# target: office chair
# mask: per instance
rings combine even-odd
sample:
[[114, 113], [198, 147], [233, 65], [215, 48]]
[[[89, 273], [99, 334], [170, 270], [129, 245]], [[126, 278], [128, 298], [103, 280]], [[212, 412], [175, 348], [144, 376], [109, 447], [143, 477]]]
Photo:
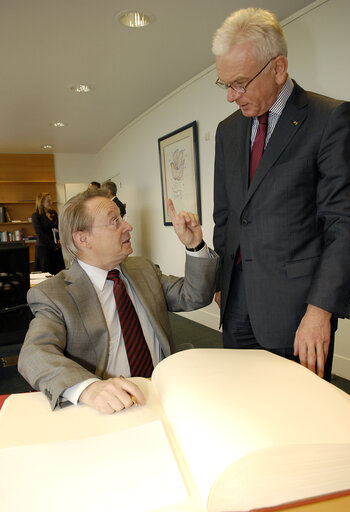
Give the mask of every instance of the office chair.
[[26, 296], [30, 286], [29, 248], [22, 242], [0, 242], [0, 366], [9, 366], [17, 364], [18, 355], [23, 342], [31, 320], [33, 316], [27, 303]]

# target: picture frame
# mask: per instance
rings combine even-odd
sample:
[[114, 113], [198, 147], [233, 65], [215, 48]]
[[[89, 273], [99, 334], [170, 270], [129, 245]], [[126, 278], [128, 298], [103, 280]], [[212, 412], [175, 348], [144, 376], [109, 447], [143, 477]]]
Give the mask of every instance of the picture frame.
[[171, 219], [167, 206], [167, 202], [168, 198], [172, 199], [177, 212], [182, 210], [192, 212], [198, 214], [200, 224], [202, 223], [201, 212], [199, 168], [198, 135], [197, 126], [197, 122], [194, 121], [158, 139], [162, 195], [163, 213], [164, 225], [172, 225]]

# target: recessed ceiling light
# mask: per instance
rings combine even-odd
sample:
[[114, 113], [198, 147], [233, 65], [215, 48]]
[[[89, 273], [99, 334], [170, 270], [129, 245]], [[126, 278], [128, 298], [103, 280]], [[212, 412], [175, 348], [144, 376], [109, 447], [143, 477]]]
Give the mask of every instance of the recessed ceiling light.
[[89, 85], [85, 84], [81, 84], [77, 85], [73, 85], [71, 88], [72, 91], [78, 93], [87, 93], [92, 91], [92, 89]]
[[50, 126], [57, 127], [61, 128], [67, 126], [66, 123], [59, 121], [51, 123], [50, 122]]
[[54, 147], [53, 145], [49, 144], [44, 144], [40, 146], [42, 147], [41, 148], [46, 150], [51, 149], [55, 148]]
[[146, 26], [151, 23], [151, 16], [147, 14], [137, 11], [124, 11], [116, 15], [121, 24], [129, 28], [141, 28]]

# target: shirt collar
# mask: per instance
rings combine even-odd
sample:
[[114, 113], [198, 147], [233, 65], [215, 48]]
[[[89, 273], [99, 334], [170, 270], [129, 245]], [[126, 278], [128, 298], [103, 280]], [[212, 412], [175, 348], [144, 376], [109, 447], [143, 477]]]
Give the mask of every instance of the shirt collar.
[[[87, 274], [93, 284], [99, 291], [103, 290], [107, 277], [108, 272], [105, 270], [98, 267], [93, 266], [82, 261], [77, 259], [78, 262], [83, 269]], [[119, 265], [114, 268], [120, 271], [120, 267]]]
[[280, 92], [276, 100], [269, 110], [269, 113], [271, 114], [281, 115], [282, 112], [285, 106], [288, 99], [293, 91], [294, 85], [290, 77], [288, 77], [286, 82]]

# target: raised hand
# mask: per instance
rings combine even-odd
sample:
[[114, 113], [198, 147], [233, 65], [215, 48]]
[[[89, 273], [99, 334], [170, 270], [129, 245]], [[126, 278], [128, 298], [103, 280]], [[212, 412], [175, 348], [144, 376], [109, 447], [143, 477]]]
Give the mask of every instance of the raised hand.
[[199, 221], [198, 215], [191, 212], [187, 212], [183, 211], [177, 213], [171, 199], [168, 199], [167, 204], [173, 226], [176, 233], [179, 239], [186, 247], [191, 248], [197, 247], [201, 242], [203, 238], [202, 230]]

